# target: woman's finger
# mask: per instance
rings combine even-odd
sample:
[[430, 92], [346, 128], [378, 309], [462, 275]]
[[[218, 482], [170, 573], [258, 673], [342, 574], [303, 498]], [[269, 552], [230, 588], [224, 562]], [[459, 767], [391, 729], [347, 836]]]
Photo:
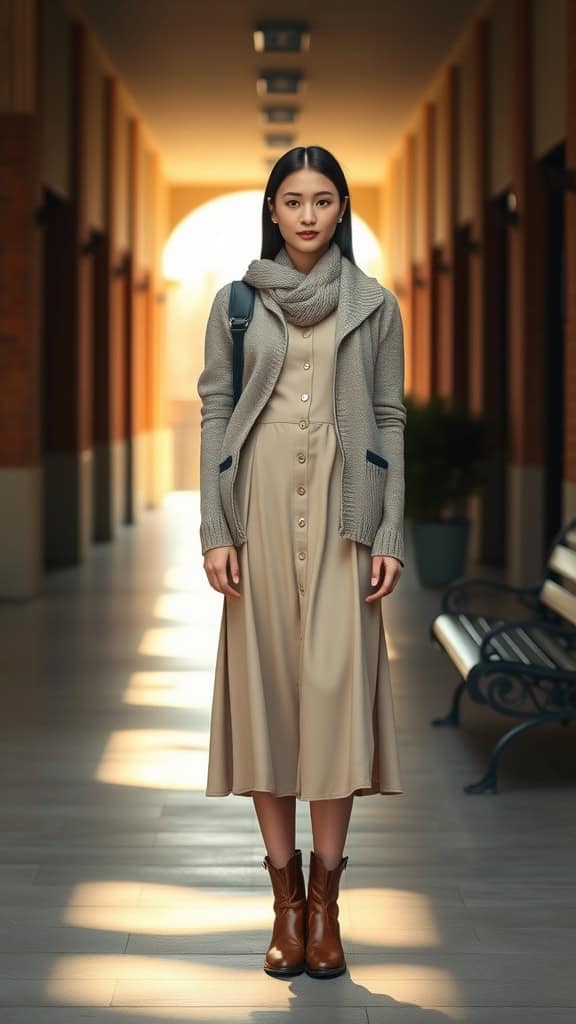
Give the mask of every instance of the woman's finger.
[[[384, 575], [380, 587], [374, 592], [365, 598], [365, 602], [372, 602], [381, 598], [392, 592], [401, 574], [401, 570], [398, 562], [395, 558], [383, 556], [374, 556], [373, 562], [372, 579], [378, 581], [380, 574], [384, 568]], [[375, 562], [378, 567], [376, 573], [374, 569]], [[376, 562], [377, 557], [380, 561]]]

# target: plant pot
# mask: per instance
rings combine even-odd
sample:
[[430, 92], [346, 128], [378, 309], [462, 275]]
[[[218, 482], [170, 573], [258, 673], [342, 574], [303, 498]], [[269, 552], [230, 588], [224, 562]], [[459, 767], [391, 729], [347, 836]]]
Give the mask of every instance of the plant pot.
[[465, 517], [455, 517], [448, 520], [426, 521], [412, 521], [412, 534], [417, 573], [420, 581], [423, 585], [434, 586], [446, 585], [454, 579], [465, 574], [470, 520]]

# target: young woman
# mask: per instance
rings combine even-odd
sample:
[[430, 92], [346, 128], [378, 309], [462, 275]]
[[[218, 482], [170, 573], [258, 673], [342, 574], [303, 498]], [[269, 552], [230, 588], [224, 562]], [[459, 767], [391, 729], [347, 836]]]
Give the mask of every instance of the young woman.
[[[352, 249], [350, 194], [343, 171], [332, 154], [320, 146], [288, 150], [275, 164], [264, 192], [262, 258], [251, 261], [243, 280], [256, 287], [253, 317], [245, 336], [242, 394], [233, 408], [232, 341], [228, 317], [230, 282], [216, 292], [207, 324], [204, 367], [197, 385], [202, 402], [200, 538], [209, 585], [224, 595], [211, 718], [206, 796], [251, 795], [267, 852], [263, 862], [272, 880], [275, 921], [263, 968], [276, 977], [307, 971], [312, 977], [334, 977], [346, 970], [338, 919], [338, 883], [349, 858], [343, 854], [354, 795], [402, 793], [389, 669], [380, 602], [396, 586], [404, 564], [404, 362], [402, 322], [396, 296], [355, 265]], [[295, 798], [309, 801], [313, 836], [307, 898], [300, 849], [295, 848]]]

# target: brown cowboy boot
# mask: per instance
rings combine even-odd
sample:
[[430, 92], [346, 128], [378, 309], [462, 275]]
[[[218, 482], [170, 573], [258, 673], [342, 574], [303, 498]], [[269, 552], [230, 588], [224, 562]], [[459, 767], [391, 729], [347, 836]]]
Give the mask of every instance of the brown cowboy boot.
[[343, 857], [340, 862], [334, 869], [328, 870], [320, 857], [311, 849], [307, 905], [306, 971], [311, 976], [317, 978], [333, 978], [345, 972], [347, 967], [340, 937], [339, 910], [337, 901], [340, 877], [347, 864], [348, 857]]
[[275, 977], [291, 976], [302, 973], [305, 967], [306, 890], [302, 866], [301, 849], [297, 849], [286, 865], [280, 868], [274, 866], [266, 855], [262, 864], [269, 871], [273, 888], [275, 918], [271, 940], [265, 956], [264, 965], [265, 972]]

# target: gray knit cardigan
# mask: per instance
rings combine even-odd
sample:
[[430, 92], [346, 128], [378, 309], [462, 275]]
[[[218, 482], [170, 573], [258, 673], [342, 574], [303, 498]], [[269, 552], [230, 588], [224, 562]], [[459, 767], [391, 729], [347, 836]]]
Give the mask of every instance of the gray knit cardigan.
[[[405, 424], [403, 327], [397, 296], [342, 255], [333, 380], [334, 420], [342, 457], [339, 535], [369, 545], [372, 555], [392, 555], [404, 563], [403, 519], [404, 515], [404, 432]], [[229, 282], [216, 292], [206, 326], [204, 368], [196, 385], [201, 401], [200, 504], [200, 534], [202, 553], [215, 546], [238, 546], [246, 541], [245, 525], [241, 520], [234, 486], [243, 443], [271, 395], [285, 358], [288, 339], [286, 322], [277, 304], [263, 291], [256, 291], [253, 318], [245, 336], [243, 390], [233, 410], [232, 340], [228, 322], [228, 303], [231, 286]]]

